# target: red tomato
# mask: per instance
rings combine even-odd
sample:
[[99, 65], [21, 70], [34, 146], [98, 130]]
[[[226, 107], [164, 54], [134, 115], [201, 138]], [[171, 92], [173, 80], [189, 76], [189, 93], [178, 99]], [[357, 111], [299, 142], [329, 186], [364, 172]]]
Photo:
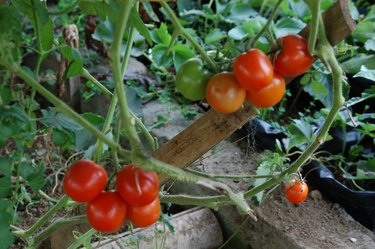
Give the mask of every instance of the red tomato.
[[120, 171], [117, 176], [117, 188], [119, 193], [125, 202], [130, 205], [137, 206], [142, 206], [151, 203], [158, 195], [159, 189], [158, 178], [156, 172], [146, 172], [141, 169], [136, 167], [135, 164], [129, 164]]
[[63, 187], [64, 191], [69, 197], [75, 201], [80, 202], [85, 202], [89, 201], [93, 199], [102, 192], [105, 187], [107, 183], [107, 174], [104, 168], [90, 160], [81, 160], [77, 161], [69, 167], [64, 177], [63, 183]]
[[147, 205], [143, 206], [128, 206], [128, 212], [127, 216], [130, 221], [134, 226], [139, 227], [146, 227], [151, 225], [155, 223], [159, 218], [161, 209], [160, 208], [160, 202], [158, 197], [154, 201]]
[[313, 57], [309, 54], [307, 41], [302, 37], [298, 35], [288, 35], [278, 39], [277, 42], [280, 45], [281, 42], [281, 49], [274, 60], [274, 65], [275, 71], [284, 76], [296, 76], [305, 73], [311, 66], [313, 62]]
[[236, 58], [233, 65], [234, 74], [241, 86], [250, 91], [257, 91], [267, 86], [272, 80], [274, 71], [273, 72], [273, 67], [271, 62], [265, 53], [257, 49], [252, 49], [247, 52], [243, 53]]
[[298, 204], [302, 202], [306, 199], [308, 192], [308, 185], [304, 182], [299, 181], [295, 181], [293, 185], [293, 183], [289, 184], [286, 185], [285, 190], [285, 195], [288, 200], [292, 203], [294, 204]]
[[210, 79], [207, 85], [206, 92], [206, 97], [207, 101], [213, 109], [219, 112], [226, 113], [231, 113], [237, 111], [242, 105], [245, 99], [246, 95], [246, 90], [240, 86], [238, 82], [232, 73], [227, 72], [223, 72], [215, 75]]
[[283, 97], [284, 96], [286, 87], [285, 80], [282, 76], [276, 73], [274, 73], [274, 77], [270, 84], [264, 88], [258, 91], [247, 91], [247, 97], [249, 101], [253, 103], [256, 107], [260, 108], [264, 108], [273, 106], [277, 104]]
[[88, 220], [91, 226], [96, 230], [100, 232], [112, 233], [120, 229], [123, 224], [126, 217], [127, 207], [125, 203], [117, 192], [110, 191], [106, 192], [103, 192], [94, 199], [88, 202], [86, 212]]

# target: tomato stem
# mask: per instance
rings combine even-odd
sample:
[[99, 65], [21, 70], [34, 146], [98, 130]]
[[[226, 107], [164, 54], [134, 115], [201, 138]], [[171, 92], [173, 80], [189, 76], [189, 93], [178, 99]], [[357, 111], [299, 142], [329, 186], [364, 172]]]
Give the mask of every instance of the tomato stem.
[[264, 33], [268, 30], [276, 14], [279, 7], [283, 1], [284, 0], [278, 0], [278, 1], [272, 11], [272, 12], [268, 18], [267, 22], [263, 27], [261, 30], [253, 39], [249, 40], [246, 46], [247, 49], [253, 48], [258, 40], [263, 34]]
[[166, 2], [162, 1], [160, 3], [161, 5], [168, 14], [172, 23], [174, 27], [174, 33], [184, 36], [188, 41], [192, 43], [192, 44], [198, 51], [201, 55], [203, 58], [215, 72], [219, 70], [215, 62], [208, 56], [206, 52], [198, 42], [188, 33], [186, 31], [179, 21], [172, 9], [169, 6]]
[[14, 235], [20, 238], [25, 239], [29, 237], [33, 234], [42, 226], [59, 210], [65, 206], [69, 199], [69, 197], [65, 195], [48, 211], [48, 212], [38, 219], [36, 223], [28, 229], [26, 230], [21, 230], [13, 231]]
[[319, 27], [319, 19], [321, 19], [320, 12], [320, 0], [305, 0], [305, 3], [309, 6], [312, 17], [310, 28], [308, 43], [308, 50], [311, 55], [315, 55], [315, 48]]
[[58, 219], [52, 224], [47, 227], [39, 233], [33, 238], [34, 242], [34, 246], [37, 246], [46, 239], [54, 232], [64, 226], [68, 225], [72, 225], [83, 224], [88, 223], [86, 215], [78, 215], [80, 216], [75, 216], [67, 218]]
[[[130, 0], [128, 1], [122, 1], [120, 4], [120, 8], [117, 21], [115, 25], [114, 37], [111, 49], [109, 53], [111, 61], [112, 72], [113, 74], [113, 79], [115, 83], [115, 91], [118, 97], [122, 123], [123, 127], [126, 132], [133, 152], [135, 151], [140, 152], [142, 151], [141, 142], [136, 130], [135, 125], [135, 120], [130, 113], [126, 95], [126, 88], [123, 81], [123, 72], [121, 66], [121, 49], [122, 41], [125, 29], [127, 26], [131, 10], [136, 0]], [[130, 58], [124, 58], [123, 63], [127, 64], [127, 60]], [[128, 42], [129, 46], [133, 45], [129, 42]]]

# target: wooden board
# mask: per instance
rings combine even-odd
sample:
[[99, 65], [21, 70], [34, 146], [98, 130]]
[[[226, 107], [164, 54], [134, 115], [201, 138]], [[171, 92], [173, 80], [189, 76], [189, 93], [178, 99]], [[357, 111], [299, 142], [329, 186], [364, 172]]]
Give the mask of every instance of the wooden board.
[[[244, 107], [235, 113], [231, 114], [221, 114], [211, 109], [183, 131], [177, 135], [155, 152], [154, 157], [159, 160], [176, 166], [182, 168], [188, 167], [190, 165], [217, 144], [221, 141], [228, 137], [239, 128], [249, 121], [255, 114], [249, 103], [245, 103]], [[323, 17], [325, 24], [327, 35], [330, 42], [334, 45], [349, 36], [355, 30], [355, 22], [351, 19], [347, 0], [339, 0], [330, 8], [325, 12]], [[309, 26], [308, 26], [299, 33], [307, 39], [309, 31]], [[159, 179], [161, 185], [168, 180], [168, 176], [160, 175]], [[287, 79], [288, 83], [293, 79]]]

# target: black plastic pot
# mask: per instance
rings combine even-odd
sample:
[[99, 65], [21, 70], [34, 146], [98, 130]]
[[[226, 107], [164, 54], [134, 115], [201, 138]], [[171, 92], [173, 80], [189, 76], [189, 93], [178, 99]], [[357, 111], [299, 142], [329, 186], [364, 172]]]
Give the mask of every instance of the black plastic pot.
[[343, 206], [348, 213], [356, 220], [363, 225], [371, 230], [375, 233], [375, 191], [356, 191], [349, 188], [345, 185], [335, 179], [335, 177], [329, 169], [316, 161], [313, 161], [303, 167], [303, 171], [308, 183], [321, 192], [326, 198]]

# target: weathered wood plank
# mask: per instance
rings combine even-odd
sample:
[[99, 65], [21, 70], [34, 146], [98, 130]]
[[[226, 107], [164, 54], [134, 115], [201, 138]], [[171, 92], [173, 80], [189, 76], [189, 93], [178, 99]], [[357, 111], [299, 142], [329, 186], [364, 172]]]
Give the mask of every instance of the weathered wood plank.
[[[217, 144], [221, 141], [229, 136], [253, 117], [255, 113], [249, 103], [245, 103], [244, 107], [235, 113], [231, 114], [221, 114], [211, 109], [183, 131], [177, 135], [155, 152], [154, 157], [162, 161], [179, 167], [184, 168], [190, 165]], [[330, 42], [334, 45], [344, 39], [352, 33], [355, 27], [355, 23], [350, 16], [347, 0], [339, 0], [330, 8], [324, 14], [324, 19], [327, 35]], [[309, 32], [309, 26], [308, 26], [299, 33], [306, 38]], [[161, 184], [165, 183], [169, 176], [160, 175], [159, 178]], [[286, 81], [290, 82], [291, 78]]]

